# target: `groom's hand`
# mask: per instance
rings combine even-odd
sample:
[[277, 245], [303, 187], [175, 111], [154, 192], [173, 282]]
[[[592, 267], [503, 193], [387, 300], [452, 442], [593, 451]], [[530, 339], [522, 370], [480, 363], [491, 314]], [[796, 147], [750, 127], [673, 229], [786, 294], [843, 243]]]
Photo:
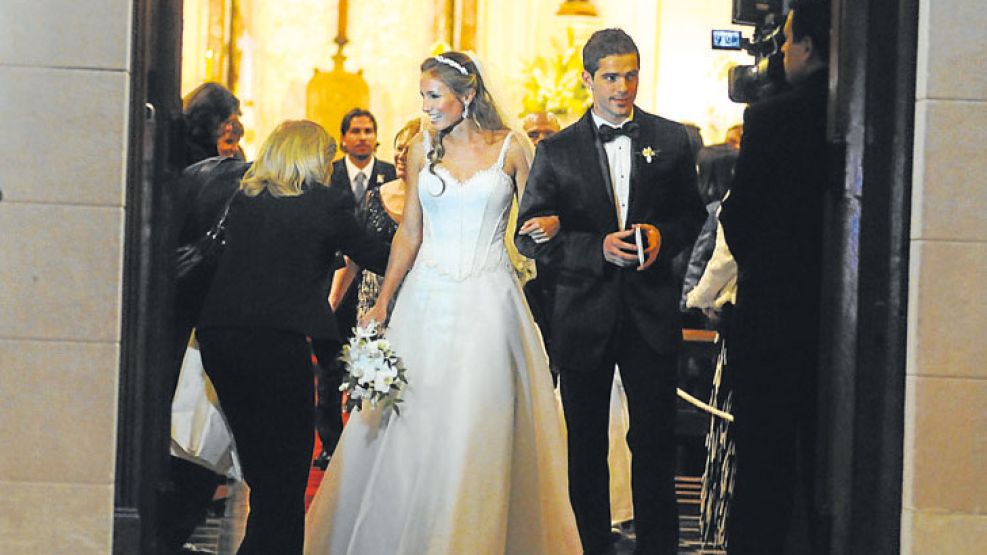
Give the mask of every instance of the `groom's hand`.
[[625, 242], [626, 239], [633, 241], [632, 235], [634, 232], [634, 228], [623, 231], [614, 232], [606, 235], [603, 242], [603, 254], [606, 261], [619, 267], [628, 267], [633, 265], [638, 261], [636, 245], [631, 242]]
[[546, 216], [534, 217], [526, 221], [519, 230], [519, 234], [528, 235], [537, 243], [544, 243], [555, 237], [559, 230], [560, 224], [559, 216]]

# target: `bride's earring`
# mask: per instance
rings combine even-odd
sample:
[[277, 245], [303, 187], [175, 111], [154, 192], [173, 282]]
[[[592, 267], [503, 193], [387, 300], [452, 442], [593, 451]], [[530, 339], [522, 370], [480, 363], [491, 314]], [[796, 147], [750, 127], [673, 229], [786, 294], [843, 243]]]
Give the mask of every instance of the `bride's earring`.
[[464, 108], [463, 112], [462, 117], [464, 120], [469, 118], [469, 102], [465, 102], [467, 103], [464, 103]]

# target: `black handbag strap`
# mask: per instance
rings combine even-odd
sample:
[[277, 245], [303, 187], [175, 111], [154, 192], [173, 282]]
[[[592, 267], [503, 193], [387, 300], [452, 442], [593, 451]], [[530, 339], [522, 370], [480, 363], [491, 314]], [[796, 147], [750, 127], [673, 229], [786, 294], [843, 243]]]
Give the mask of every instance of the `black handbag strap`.
[[213, 237], [217, 236], [223, 232], [230, 208], [233, 201], [239, 192], [239, 188], [236, 188], [226, 201], [222, 213], [216, 222], [212, 227], [207, 234]]

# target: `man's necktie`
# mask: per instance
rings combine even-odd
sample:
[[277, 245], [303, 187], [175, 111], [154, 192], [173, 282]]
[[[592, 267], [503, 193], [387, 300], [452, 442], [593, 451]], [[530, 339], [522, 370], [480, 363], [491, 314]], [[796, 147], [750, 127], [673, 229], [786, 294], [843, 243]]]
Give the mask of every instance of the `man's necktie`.
[[354, 179], [354, 193], [356, 204], [359, 210], [364, 204], [364, 199], [367, 188], [367, 176], [361, 172], [356, 175]]
[[602, 142], [607, 143], [615, 140], [618, 136], [623, 135], [627, 136], [632, 140], [637, 139], [639, 135], [639, 126], [637, 122], [633, 121], [629, 121], [620, 127], [615, 128], [609, 125], [604, 124], [599, 127], [599, 135]]

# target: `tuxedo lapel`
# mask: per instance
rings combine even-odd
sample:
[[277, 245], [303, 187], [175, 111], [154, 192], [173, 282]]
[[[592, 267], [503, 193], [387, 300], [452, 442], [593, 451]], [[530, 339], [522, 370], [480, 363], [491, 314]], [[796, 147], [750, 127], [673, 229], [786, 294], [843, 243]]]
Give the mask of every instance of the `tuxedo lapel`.
[[643, 186], [640, 178], [642, 171], [641, 164], [647, 163], [640, 153], [644, 147], [654, 144], [653, 127], [648, 121], [647, 115], [635, 106], [635, 114], [634, 119], [637, 123], [639, 130], [638, 137], [632, 140], [631, 149], [631, 170], [629, 184], [627, 219], [628, 223], [633, 222], [632, 216], [636, 215], [636, 201], [640, 194], [639, 188]]
[[382, 168], [380, 161], [375, 158], [373, 164], [371, 173], [369, 177], [369, 181], [367, 185], [367, 190], [378, 187], [380, 179], [379, 175], [383, 175], [380, 171]]
[[368, 177], [368, 181], [366, 186], [366, 190], [368, 191], [377, 185], [377, 175], [379, 167], [379, 164], [375, 161], [372, 166], [371, 171]]
[[[615, 205], [613, 189], [607, 154], [599, 138], [589, 109], [578, 123], [580, 131], [580, 151], [577, 155], [579, 159], [579, 165], [584, 167], [582, 174], [587, 177], [588, 187], [594, 195], [601, 192], [599, 201], [604, 208], [598, 213], [605, 214], [606, 228], [616, 228], [618, 222]], [[594, 175], [598, 179], [591, 179]]]

